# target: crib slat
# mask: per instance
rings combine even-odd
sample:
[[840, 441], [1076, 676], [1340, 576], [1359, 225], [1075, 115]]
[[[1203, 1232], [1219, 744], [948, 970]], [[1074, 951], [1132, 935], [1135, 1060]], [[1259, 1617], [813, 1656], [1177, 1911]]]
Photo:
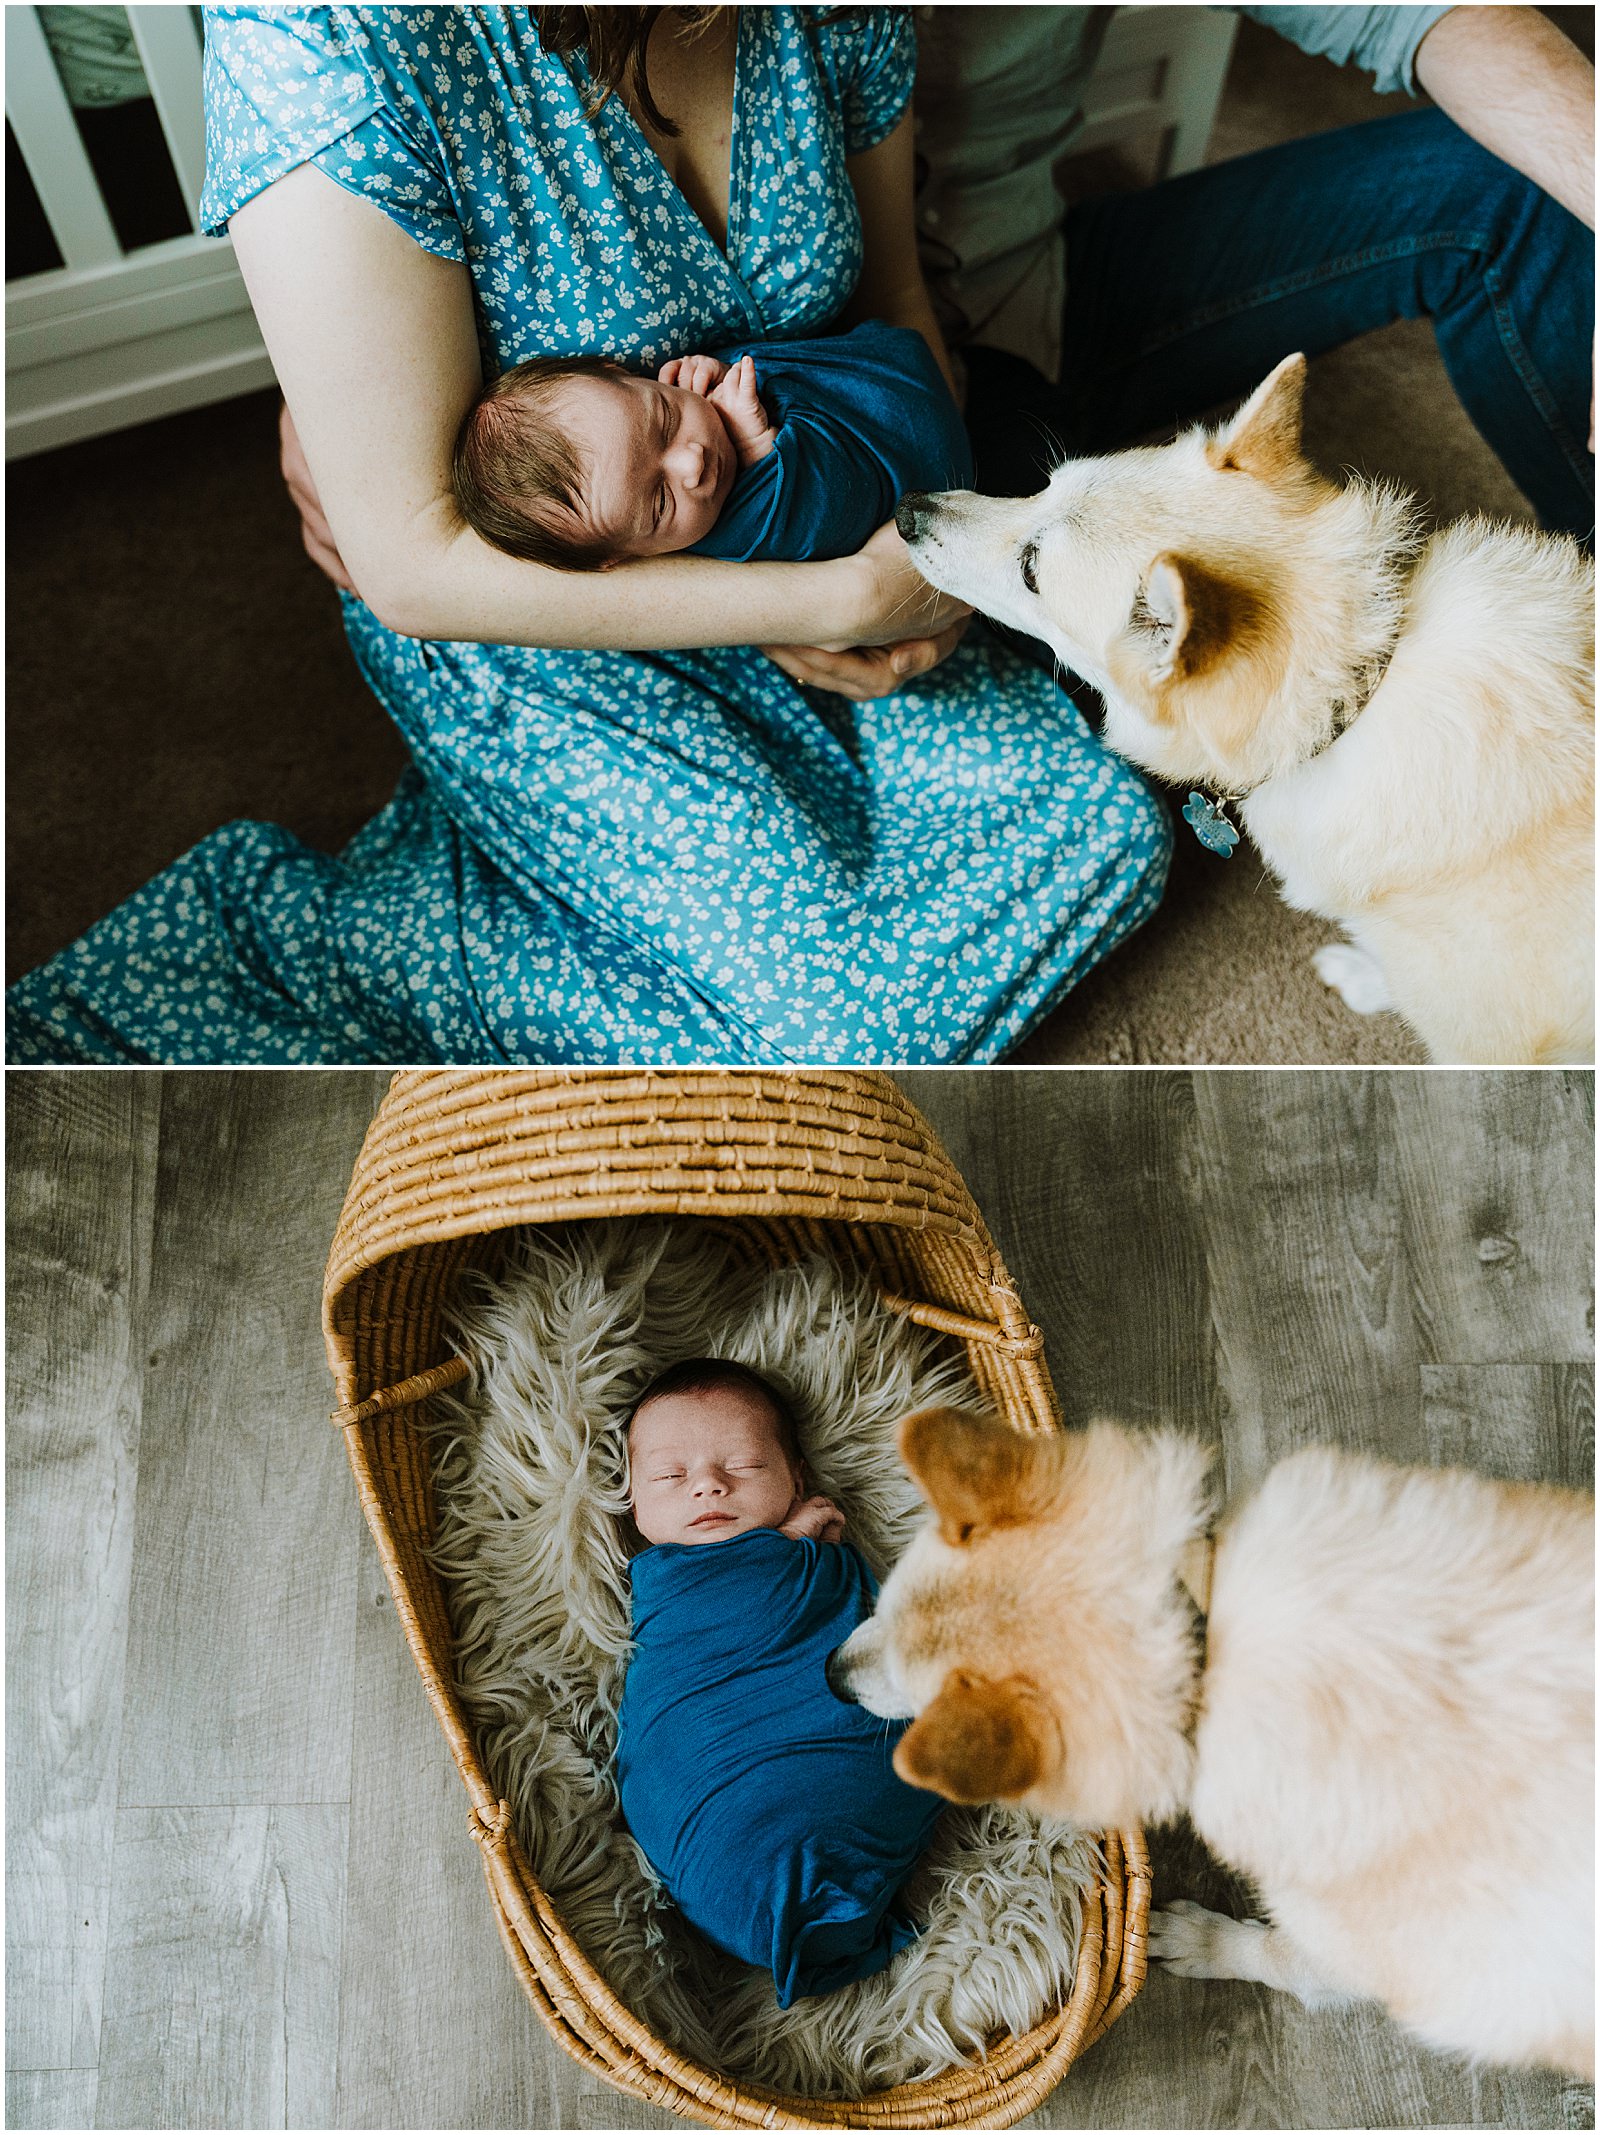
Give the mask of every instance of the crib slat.
[[63, 258], [70, 270], [103, 266], [119, 260], [123, 255], [34, 6], [12, 6], [5, 8], [6, 114]]
[[203, 179], [205, 156], [200, 39], [187, 6], [128, 6], [126, 13], [160, 119], [173, 167], [193, 225], [198, 229], [197, 208]]

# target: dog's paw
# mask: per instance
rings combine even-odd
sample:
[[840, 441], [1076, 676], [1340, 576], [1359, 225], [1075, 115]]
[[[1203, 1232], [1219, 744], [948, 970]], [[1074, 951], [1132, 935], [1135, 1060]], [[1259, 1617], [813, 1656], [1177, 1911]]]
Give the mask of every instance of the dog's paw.
[[1266, 1933], [1262, 1923], [1232, 1919], [1187, 1900], [1174, 1900], [1168, 1907], [1150, 1912], [1148, 1928], [1148, 1947], [1152, 1957], [1180, 1976], [1195, 1978], [1257, 1977], [1256, 1969], [1241, 1961], [1246, 1946]]
[[1339, 993], [1349, 1008], [1357, 1014], [1366, 1015], [1384, 1011], [1394, 1006], [1381, 967], [1364, 951], [1350, 943], [1334, 943], [1315, 950], [1312, 959], [1317, 974], [1327, 986]]

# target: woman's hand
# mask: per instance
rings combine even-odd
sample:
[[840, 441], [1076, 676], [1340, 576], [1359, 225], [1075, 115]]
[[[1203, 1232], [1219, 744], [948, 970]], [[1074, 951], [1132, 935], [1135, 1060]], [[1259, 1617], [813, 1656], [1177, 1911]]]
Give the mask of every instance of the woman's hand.
[[857, 583], [856, 623], [852, 643], [832, 646], [763, 645], [759, 648], [796, 681], [860, 701], [889, 695], [912, 678], [933, 668], [953, 650], [970, 624], [972, 608], [930, 587], [913, 565], [892, 521], [879, 529], [855, 557], [845, 560]]
[[303, 545], [311, 559], [338, 588], [354, 594], [356, 590], [337, 548], [286, 402], [280, 408], [280, 470], [291, 497], [300, 514]]
[[939, 664], [963, 637], [972, 617], [968, 614], [941, 632], [925, 638], [903, 640], [891, 646], [832, 651], [825, 648], [764, 646], [760, 649], [796, 681], [857, 701], [868, 701], [893, 694], [912, 679]]

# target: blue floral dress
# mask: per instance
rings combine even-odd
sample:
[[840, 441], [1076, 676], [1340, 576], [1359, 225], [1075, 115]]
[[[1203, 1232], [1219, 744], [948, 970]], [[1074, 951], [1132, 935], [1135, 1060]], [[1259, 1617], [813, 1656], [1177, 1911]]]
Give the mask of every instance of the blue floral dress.
[[[991, 1059], [1009, 1047], [1157, 903], [1169, 850], [1166, 814], [1137, 776], [1102, 749], [1052, 683], [978, 627], [944, 664], [899, 695], [863, 706], [798, 686], [753, 648], [623, 654], [407, 640], [346, 596], [345, 623], [360, 668], [406, 739], [413, 759], [391, 804], [336, 857], [258, 822], [226, 825], [11, 992], [7, 1028], [12, 1061], [964, 1062]], [[726, 248], [717, 248], [618, 97], [589, 114], [584, 64], [548, 55], [522, 7], [207, 8], [207, 227], [306, 160], [383, 209], [426, 250], [469, 266], [486, 368], [545, 352], [608, 351], [642, 367], [744, 337], [813, 335], [841, 310], [860, 270], [862, 237], [844, 159], [888, 136], [910, 97], [914, 50], [904, 11], [740, 10]]]

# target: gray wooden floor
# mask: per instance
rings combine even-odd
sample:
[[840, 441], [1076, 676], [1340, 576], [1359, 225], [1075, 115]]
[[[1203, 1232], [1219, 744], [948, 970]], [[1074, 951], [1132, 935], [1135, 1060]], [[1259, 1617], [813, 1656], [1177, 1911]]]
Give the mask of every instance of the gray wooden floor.
[[[8, 1077], [8, 2123], [15, 2127], [631, 2127], [675, 2124], [586, 2079], [549, 2044], [516, 1988], [493, 1927], [459, 1782], [413, 1675], [328, 1413], [317, 1311], [322, 1262], [361, 1135], [383, 1085], [377, 1074], [10, 1073]], [[1063, 1072], [918, 1072], [901, 1078], [953, 1150], [1041, 1326], [1067, 1414], [1179, 1419], [1221, 1441], [1229, 1490], [1244, 1489], [1286, 1448], [1325, 1437], [1411, 1459], [1589, 1484], [1592, 1478], [1592, 1076]], [[1375, 2012], [1313, 2017], [1261, 1989], [1158, 1979], [1033, 2119], [1048, 2127], [1592, 2127], [1592, 2093], [1544, 2076], [1470, 2075], [1414, 2049]], [[1181, 1832], [1157, 1840], [1157, 1896], [1228, 1892]]]

